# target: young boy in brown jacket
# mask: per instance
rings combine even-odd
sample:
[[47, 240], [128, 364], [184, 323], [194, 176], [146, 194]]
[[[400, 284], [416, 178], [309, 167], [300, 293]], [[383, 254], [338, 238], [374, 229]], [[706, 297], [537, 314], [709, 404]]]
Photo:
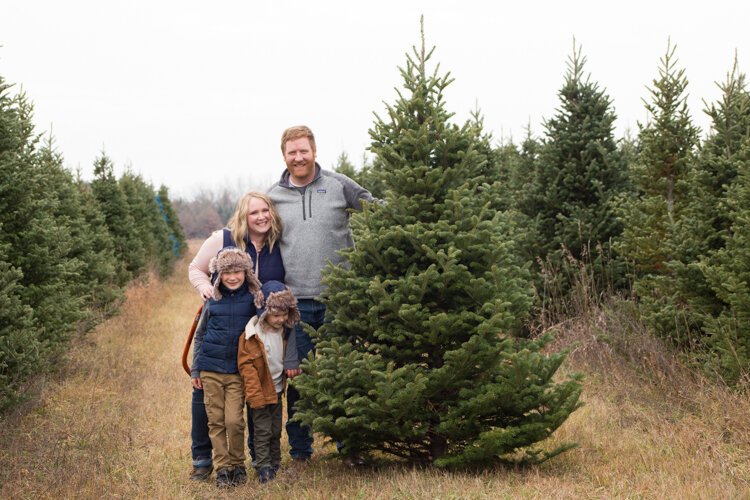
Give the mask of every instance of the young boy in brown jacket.
[[258, 472], [258, 480], [263, 483], [273, 480], [279, 468], [281, 459], [280, 443], [282, 424], [282, 406], [281, 397], [284, 389], [286, 377], [293, 378], [301, 373], [293, 328], [299, 318], [296, 299], [292, 293], [282, 282], [269, 281], [261, 286], [261, 292], [256, 294], [257, 314], [248, 323], [239, 341], [238, 356], [238, 368], [243, 381], [245, 398], [251, 409], [254, 429], [255, 466]]

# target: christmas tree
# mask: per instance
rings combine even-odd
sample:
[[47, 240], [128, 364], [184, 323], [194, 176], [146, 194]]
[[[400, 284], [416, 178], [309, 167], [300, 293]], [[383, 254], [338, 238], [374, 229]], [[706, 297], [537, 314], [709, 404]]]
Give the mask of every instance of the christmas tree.
[[688, 82], [683, 69], [678, 69], [674, 46], [668, 44], [667, 50], [660, 62], [658, 78], [653, 81], [650, 101], [645, 104], [650, 117], [648, 124], [640, 126], [640, 147], [637, 159], [630, 169], [633, 182], [639, 194], [622, 205], [624, 229], [619, 248], [620, 253], [632, 266], [634, 277], [633, 287], [639, 298], [642, 310], [652, 330], [659, 335], [684, 345], [692, 341], [690, 332], [699, 331], [700, 317], [687, 304], [691, 303], [690, 297], [699, 285], [699, 273], [687, 265], [701, 254], [696, 244], [697, 236], [705, 234], [700, 213], [702, 209], [693, 189], [697, 175], [695, 156], [699, 140], [699, 129], [694, 126], [686, 103]]
[[118, 266], [117, 271], [118, 283], [124, 284], [141, 273], [146, 265], [146, 255], [143, 242], [139, 238], [138, 229], [125, 193], [115, 177], [113, 164], [107, 155], [103, 152], [94, 162], [94, 179], [91, 184], [92, 192], [98, 203], [100, 211], [104, 214], [104, 218], [114, 244], [114, 252]]
[[166, 223], [169, 233], [169, 238], [171, 245], [172, 261], [176, 260], [184, 253], [187, 248], [187, 244], [184, 232], [173, 206], [170, 198], [168, 189], [165, 185], [161, 185], [156, 195], [156, 199], [160, 212]]
[[423, 39], [421, 49], [414, 48], [401, 72], [405, 86], [383, 120], [378, 117], [370, 134], [380, 176], [386, 187], [384, 203], [370, 204], [351, 218], [357, 247], [343, 251], [348, 265], [328, 268], [324, 297], [330, 321], [317, 332], [317, 357], [303, 363], [303, 375], [294, 381], [303, 396], [298, 405], [298, 418], [306, 425], [344, 444], [343, 452], [350, 455], [377, 451], [417, 462], [435, 463], [442, 466], [499, 461], [541, 461], [569, 448], [568, 444], [546, 452], [532, 446], [551, 435], [579, 405], [580, 384], [576, 376], [557, 383], [552, 380], [564, 357], [561, 353], [543, 354], [546, 339], [531, 341], [514, 338], [510, 333], [520, 329], [532, 302], [527, 266], [518, 258], [512, 218], [492, 208], [501, 191], [488, 162], [476, 120], [459, 127], [450, 123], [451, 115], [444, 106], [443, 92], [452, 79], [426, 70], [432, 51], [426, 52]]
[[700, 263], [692, 265], [699, 268], [715, 295], [703, 299], [714, 298], [716, 312], [706, 318], [704, 329], [708, 336], [706, 340], [710, 350], [710, 367], [731, 383], [746, 383], [750, 374], [750, 227], [747, 222], [750, 218], [750, 104], [750, 94], [746, 87], [744, 74], [739, 71], [735, 57], [735, 64], [725, 83], [719, 85], [722, 91], [721, 99], [706, 110], [712, 119], [712, 132], [701, 153], [705, 181], [701, 184], [712, 203], [708, 204], [714, 217], [708, 221], [718, 236], [705, 241], [721, 247], [716, 251], [703, 256]]
[[560, 104], [556, 115], [545, 123], [546, 134], [537, 164], [533, 185], [529, 191], [530, 200], [525, 202], [526, 214], [532, 218], [536, 218], [540, 234], [538, 256], [544, 258], [564, 247], [577, 259], [598, 244], [608, 245], [610, 239], [620, 234], [621, 226], [614, 212], [613, 198], [625, 189], [626, 167], [618, 150], [613, 131], [615, 116], [610, 98], [584, 73], [585, 59], [574, 42], [574, 50], [568, 61], [568, 69], [564, 84], [559, 92]]

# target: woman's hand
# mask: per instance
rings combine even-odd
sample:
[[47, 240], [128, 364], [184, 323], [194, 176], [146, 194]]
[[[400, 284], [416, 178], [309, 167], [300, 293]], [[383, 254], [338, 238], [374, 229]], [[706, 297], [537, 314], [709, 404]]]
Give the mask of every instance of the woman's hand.
[[214, 299], [214, 288], [211, 286], [205, 286], [200, 290], [200, 294], [203, 299], [203, 300]]
[[287, 369], [286, 372], [287, 377], [291, 379], [301, 374], [302, 370], [298, 368], [299, 369]]
[[196, 378], [191, 378], [191, 383], [194, 389], [201, 390], [203, 389], [202, 382], [200, 378], [198, 377]]

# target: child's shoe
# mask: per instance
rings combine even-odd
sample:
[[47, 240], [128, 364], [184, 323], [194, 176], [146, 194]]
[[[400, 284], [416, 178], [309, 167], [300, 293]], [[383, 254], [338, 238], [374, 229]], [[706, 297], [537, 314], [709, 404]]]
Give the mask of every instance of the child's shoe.
[[245, 484], [247, 481], [247, 475], [245, 467], [240, 464], [233, 469], [232, 474], [232, 486], [239, 486]]
[[190, 475], [190, 479], [196, 481], [208, 481], [213, 471], [213, 465], [209, 465], [211, 466], [197, 467], [194, 466]]
[[220, 488], [226, 488], [234, 486], [233, 481], [233, 469], [227, 467], [222, 469], [217, 472], [216, 479], [216, 486]]
[[262, 467], [258, 472], [258, 479], [261, 484], [266, 483], [274, 479], [276, 475], [276, 471], [271, 467]]

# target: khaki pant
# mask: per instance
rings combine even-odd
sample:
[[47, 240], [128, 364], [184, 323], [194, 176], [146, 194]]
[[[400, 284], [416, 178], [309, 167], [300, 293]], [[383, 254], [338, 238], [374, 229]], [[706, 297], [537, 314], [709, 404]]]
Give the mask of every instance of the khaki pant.
[[244, 450], [244, 420], [243, 416], [244, 398], [242, 380], [239, 374], [228, 374], [206, 371], [201, 371], [200, 376], [203, 386], [205, 407], [208, 418], [209, 434], [214, 453], [214, 466], [217, 471], [226, 468], [244, 464], [245, 459]]

